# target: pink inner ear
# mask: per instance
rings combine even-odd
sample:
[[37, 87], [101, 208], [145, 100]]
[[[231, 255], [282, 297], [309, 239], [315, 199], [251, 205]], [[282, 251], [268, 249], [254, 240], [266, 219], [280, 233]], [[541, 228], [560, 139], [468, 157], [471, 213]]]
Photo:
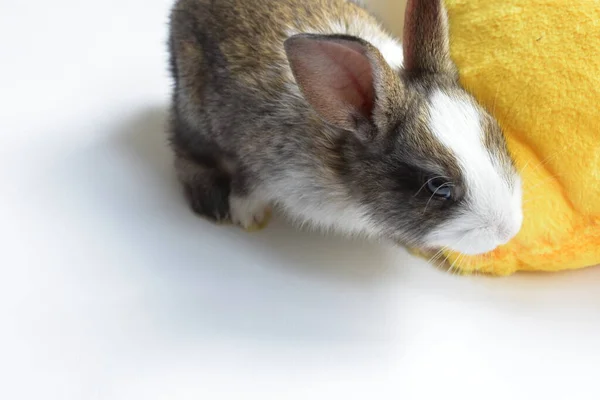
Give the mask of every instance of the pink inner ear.
[[371, 118], [374, 100], [373, 73], [370, 61], [362, 44], [342, 39], [332, 39], [328, 40], [304, 38], [294, 38], [288, 48], [288, 56], [298, 84], [302, 90], [306, 99], [320, 116], [328, 122], [346, 129], [355, 129], [355, 118], [357, 114], [366, 118]]
[[328, 79], [328, 83], [333, 91], [337, 91], [336, 95], [343, 101], [345, 101], [364, 116], [369, 118], [373, 105], [373, 81], [371, 65], [363, 54], [350, 48], [335, 44], [330, 44], [330, 46], [336, 46], [340, 47], [339, 51], [325, 52], [325, 56], [330, 58], [332, 65]]

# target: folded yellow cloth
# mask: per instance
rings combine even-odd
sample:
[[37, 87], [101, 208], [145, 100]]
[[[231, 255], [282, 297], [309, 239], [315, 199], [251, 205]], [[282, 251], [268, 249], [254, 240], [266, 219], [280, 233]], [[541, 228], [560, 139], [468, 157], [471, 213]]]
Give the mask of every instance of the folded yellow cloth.
[[465, 256], [458, 254], [447, 254], [450, 263], [463, 272], [476, 271], [505, 275], [520, 270], [558, 271], [600, 264], [600, 0], [446, 0], [449, 13], [452, 55], [460, 71], [461, 81], [498, 119], [505, 131], [510, 149], [516, 160], [524, 181], [524, 224], [521, 232], [513, 241], [491, 253], [480, 256]]

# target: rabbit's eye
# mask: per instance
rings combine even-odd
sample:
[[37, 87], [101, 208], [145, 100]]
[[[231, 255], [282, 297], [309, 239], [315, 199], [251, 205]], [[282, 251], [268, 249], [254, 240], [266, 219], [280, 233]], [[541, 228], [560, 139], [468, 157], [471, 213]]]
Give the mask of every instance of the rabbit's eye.
[[427, 188], [432, 195], [446, 200], [450, 199], [452, 196], [453, 188], [453, 184], [444, 178], [442, 177], [436, 177], [430, 178], [427, 182]]

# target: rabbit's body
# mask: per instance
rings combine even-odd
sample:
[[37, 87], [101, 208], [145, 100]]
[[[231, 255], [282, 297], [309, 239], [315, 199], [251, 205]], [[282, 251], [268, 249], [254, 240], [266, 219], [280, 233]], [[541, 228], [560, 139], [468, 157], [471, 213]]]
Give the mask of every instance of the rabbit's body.
[[[465, 183], [464, 165], [455, 153], [460, 149], [439, 135], [419, 132], [436, 121], [430, 109], [437, 89], [440, 105], [451, 95], [460, 103], [447, 106], [449, 114], [471, 106], [482, 125], [489, 124], [488, 138], [480, 144], [498, 155], [496, 164], [507, 176], [506, 189], [518, 185], [503, 139], [493, 120], [460, 89], [450, 62], [443, 59], [439, 66], [450, 70], [425, 74], [414, 80], [403, 67], [403, 47], [384, 31], [373, 17], [354, 2], [339, 0], [179, 0], [172, 13], [170, 46], [172, 71], [175, 81], [171, 123], [171, 142], [176, 155], [176, 168], [191, 206], [197, 213], [217, 221], [230, 219], [246, 228], [262, 224], [270, 206], [278, 206], [295, 220], [322, 228], [389, 239], [404, 244], [427, 246], [446, 245], [446, 239], [427, 239], [440, 236], [436, 229], [456, 217], [434, 194], [422, 192], [424, 180], [420, 172], [448, 177], [457, 188]], [[440, 47], [432, 49], [442, 58], [447, 49]], [[513, 236], [518, 220], [507, 228]], [[433, 62], [424, 57], [422, 65]]]
[[[222, 170], [234, 180], [221, 187], [214, 187], [214, 191], [223, 191], [223, 195], [217, 195], [220, 203], [231, 187], [233, 196], [245, 198], [238, 203], [250, 202], [239, 215], [230, 216], [247, 227], [262, 221], [265, 207], [275, 203], [291, 210], [304, 222], [312, 221], [321, 227], [338, 227], [343, 223], [346, 233], [356, 233], [363, 229], [355, 222], [361, 212], [347, 202], [348, 194], [344, 187], [336, 188], [335, 169], [338, 155], [328, 150], [339, 144], [329, 142], [320, 130], [327, 128], [313, 113], [296, 86], [283, 46], [285, 40], [297, 33], [342, 34], [359, 35], [381, 45], [391, 63], [399, 69], [403, 57], [401, 45], [382, 30], [372, 16], [355, 4], [344, 0], [221, 0], [217, 1], [181, 0], [173, 13], [173, 53], [173, 68], [177, 77], [176, 108], [174, 115], [173, 143], [179, 154], [201, 155], [229, 166]], [[198, 163], [185, 157], [178, 161], [182, 175], [193, 174], [192, 181], [198, 179]], [[227, 217], [223, 212], [217, 219]]]

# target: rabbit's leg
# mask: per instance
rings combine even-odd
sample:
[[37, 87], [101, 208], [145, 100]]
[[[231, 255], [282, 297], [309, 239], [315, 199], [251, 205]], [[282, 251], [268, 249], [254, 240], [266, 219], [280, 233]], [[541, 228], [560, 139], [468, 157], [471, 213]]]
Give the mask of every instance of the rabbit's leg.
[[248, 194], [235, 190], [237, 185], [233, 185], [234, 190], [229, 198], [229, 202], [231, 219], [234, 223], [240, 226], [247, 231], [255, 231], [260, 230], [267, 226], [271, 216], [271, 210], [268, 203], [260, 196], [258, 190]]
[[214, 222], [221, 223], [230, 221], [229, 199], [231, 184], [231, 179], [228, 173], [220, 169], [219, 167], [208, 160], [204, 160], [200, 158], [195, 159], [187, 156], [177, 155], [175, 161], [175, 166], [179, 180], [182, 184], [185, 195], [192, 210], [197, 214]]
[[271, 216], [271, 210], [268, 203], [259, 194], [259, 189], [249, 192], [239, 176], [232, 176], [228, 171], [221, 167], [210, 158], [194, 158], [178, 155], [175, 164], [178, 176], [183, 186], [186, 197], [190, 206], [194, 212], [214, 222], [220, 223], [233, 222], [247, 231], [256, 231], [265, 227], [268, 223]]
[[[183, 129], [184, 125], [173, 119], [171, 126], [171, 144], [175, 154], [175, 167], [179, 179], [183, 186], [186, 197], [193, 211], [199, 215], [218, 223], [233, 222], [248, 231], [255, 231], [263, 228], [267, 225], [271, 214], [269, 203], [260, 195], [261, 191], [257, 188], [248, 184], [254, 181], [237, 166], [237, 162], [224, 154], [217, 144], [206, 138], [202, 131], [190, 131]], [[192, 137], [196, 146], [192, 149], [186, 142], [185, 137]]]

